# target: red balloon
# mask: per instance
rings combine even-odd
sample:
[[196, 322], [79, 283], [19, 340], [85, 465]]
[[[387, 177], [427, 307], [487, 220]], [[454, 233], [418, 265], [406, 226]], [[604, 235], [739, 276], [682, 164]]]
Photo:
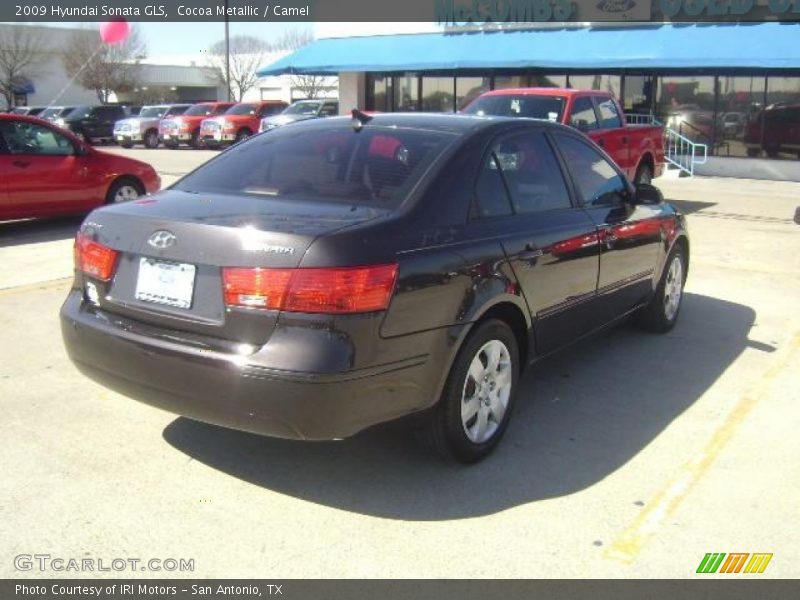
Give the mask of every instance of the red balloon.
[[100, 36], [103, 43], [110, 44], [116, 44], [124, 42], [130, 34], [130, 27], [128, 22], [124, 20], [114, 20], [116, 21], [103, 22], [100, 26]]

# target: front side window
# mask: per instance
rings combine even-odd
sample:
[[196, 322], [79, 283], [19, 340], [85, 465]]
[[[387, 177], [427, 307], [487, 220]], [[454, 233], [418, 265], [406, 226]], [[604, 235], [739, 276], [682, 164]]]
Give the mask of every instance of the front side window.
[[556, 143], [563, 156], [573, 180], [587, 206], [596, 206], [615, 205], [623, 202], [627, 187], [622, 177], [610, 163], [597, 151], [588, 144], [571, 136], [560, 134], [555, 134]]
[[573, 102], [572, 111], [569, 124], [581, 131], [593, 130], [598, 128], [598, 123], [591, 97], [579, 97]]
[[225, 113], [227, 115], [255, 115], [258, 107], [254, 104], [250, 103], [244, 104], [237, 104], [229, 108]]
[[74, 154], [74, 148], [71, 142], [64, 136], [48, 128], [35, 124], [24, 122], [16, 122], [8, 121], [1, 124], [0, 129], [10, 154], [40, 155], [47, 156], [66, 156]]
[[320, 102], [302, 101], [295, 103], [284, 110], [282, 114], [291, 115], [298, 115], [309, 116], [316, 115], [320, 107]]
[[163, 117], [167, 111], [167, 106], [146, 106], [141, 109], [139, 116], [143, 118], [152, 118], [154, 119]]
[[295, 127], [279, 128], [267, 135], [255, 137], [230, 149], [178, 182], [174, 188], [190, 192], [213, 192], [296, 201], [326, 201], [394, 208], [401, 203], [408, 191], [447, 145], [456, 138], [453, 134], [418, 130], [401, 130], [371, 126], [357, 132], [347, 125], [339, 124], [331, 127], [304, 129]]
[[280, 104], [271, 104], [269, 105], [265, 105], [260, 108], [259, 113], [259, 117], [266, 117], [275, 115], [280, 114], [285, 110], [285, 106]]

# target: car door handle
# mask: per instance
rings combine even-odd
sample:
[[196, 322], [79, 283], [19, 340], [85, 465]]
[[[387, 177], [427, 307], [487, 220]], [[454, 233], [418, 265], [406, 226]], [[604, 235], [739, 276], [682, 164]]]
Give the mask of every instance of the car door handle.
[[11, 163], [15, 166], [21, 168], [26, 168], [30, 165], [30, 161], [19, 160], [15, 160]]

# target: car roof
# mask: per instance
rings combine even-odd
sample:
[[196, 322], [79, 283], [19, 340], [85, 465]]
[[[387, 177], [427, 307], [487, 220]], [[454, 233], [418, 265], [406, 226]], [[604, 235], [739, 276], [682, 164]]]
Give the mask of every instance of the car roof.
[[[569, 129], [562, 125], [545, 120], [498, 116], [480, 116], [467, 114], [445, 113], [411, 113], [379, 113], [371, 114], [368, 122], [364, 127], [375, 126], [389, 128], [398, 128], [445, 132], [458, 134], [477, 131], [483, 129], [499, 128], [505, 125], [528, 125]], [[350, 116], [301, 121], [309, 127], [318, 126], [323, 128], [325, 123], [333, 123], [352, 120]]]
[[521, 95], [550, 96], [554, 97], [563, 96], [569, 97], [586, 94], [611, 97], [611, 93], [600, 90], [584, 90], [571, 88], [551, 87], [521, 87], [519, 88], [508, 88], [495, 90], [483, 93], [481, 97], [492, 96]]

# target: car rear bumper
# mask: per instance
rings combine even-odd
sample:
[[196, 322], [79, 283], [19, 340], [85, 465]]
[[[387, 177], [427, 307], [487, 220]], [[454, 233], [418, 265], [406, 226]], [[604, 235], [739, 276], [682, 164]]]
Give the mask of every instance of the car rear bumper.
[[348, 437], [372, 425], [391, 420], [431, 406], [432, 372], [428, 354], [375, 367], [332, 374], [273, 370], [256, 363], [251, 357], [214, 351], [134, 333], [122, 323], [85, 305], [80, 290], [72, 290], [61, 309], [62, 336], [70, 358], [85, 375], [109, 388], [142, 402], [194, 419], [235, 429], [290, 439], [327, 440]]

